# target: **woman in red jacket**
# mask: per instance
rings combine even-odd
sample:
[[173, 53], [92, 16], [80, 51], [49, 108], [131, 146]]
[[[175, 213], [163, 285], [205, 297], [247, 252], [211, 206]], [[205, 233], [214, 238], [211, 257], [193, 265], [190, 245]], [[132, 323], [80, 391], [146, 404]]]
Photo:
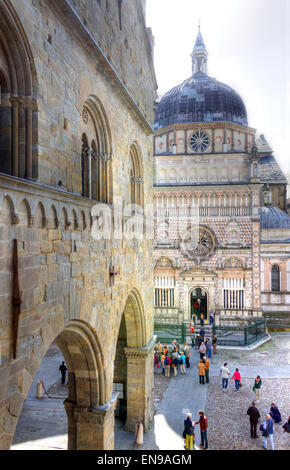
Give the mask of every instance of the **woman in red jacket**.
[[235, 381], [235, 385], [236, 391], [239, 391], [241, 379], [241, 376], [238, 368], [236, 368], [236, 370], [232, 377]]

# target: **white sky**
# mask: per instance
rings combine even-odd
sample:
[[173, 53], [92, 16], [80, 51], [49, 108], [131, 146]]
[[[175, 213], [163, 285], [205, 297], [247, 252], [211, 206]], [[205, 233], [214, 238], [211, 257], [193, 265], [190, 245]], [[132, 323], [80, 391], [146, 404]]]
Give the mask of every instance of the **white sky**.
[[191, 76], [191, 54], [198, 31], [198, 21], [201, 20], [201, 30], [208, 52], [208, 74], [220, 81], [234, 88], [244, 100], [247, 109], [249, 125], [264, 135], [273, 149], [277, 160], [289, 179], [290, 171], [290, 0], [147, 0], [147, 25], [152, 28], [155, 39], [155, 68], [160, 95]]

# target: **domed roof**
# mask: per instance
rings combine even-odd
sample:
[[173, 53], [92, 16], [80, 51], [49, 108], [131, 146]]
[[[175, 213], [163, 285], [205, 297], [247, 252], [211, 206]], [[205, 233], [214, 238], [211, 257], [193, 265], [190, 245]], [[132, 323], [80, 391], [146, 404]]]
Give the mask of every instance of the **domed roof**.
[[225, 121], [247, 126], [248, 124], [246, 108], [241, 98], [233, 89], [226, 85], [219, 82], [215, 79], [210, 77], [205, 73], [199, 71], [191, 77], [165, 94], [158, 106], [155, 118], [155, 123], [154, 128], [157, 130], [172, 124], [203, 122], [210, 122]]
[[248, 124], [246, 108], [240, 96], [230, 87], [208, 76], [207, 71], [207, 59], [208, 55], [202, 35], [199, 27], [197, 38], [191, 55], [192, 59], [192, 76], [181, 84], [175, 87], [164, 95], [159, 104], [156, 112], [154, 129], [158, 130], [171, 124], [194, 123], [225, 121], [247, 126]]
[[260, 209], [261, 221], [261, 229], [290, 229], [290, 217], [283, 211], [275, 207], [271, 206], [267, 206]]

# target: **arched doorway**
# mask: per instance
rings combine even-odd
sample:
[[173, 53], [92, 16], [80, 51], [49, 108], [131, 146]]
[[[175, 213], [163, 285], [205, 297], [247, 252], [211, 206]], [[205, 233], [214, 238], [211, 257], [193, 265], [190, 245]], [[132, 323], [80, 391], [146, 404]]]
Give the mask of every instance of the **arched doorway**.
[[147, 338], [147, 332], [143, 304], [140, 294], [134, 288], [128, 296], [120, 321], [119, 330], [114, 365], [114, 390], [119, 392], [118, 402], [116, 408], [116, 416], [118, 419], [118, 425], [120, 430], [120, 419], [123, 423], [122, 428], [130, 432], [135, 432], [136, 424], [141, 421], [146, 429], [153, 413], [153, 395], [152, 393], [154, 381], [153, 354], [154, 342], [152, 338], [152, 331]]
[[199, 321], [201, 316], [201, 314], [203, 314], [205, 319], [207, 318], [208, 312], [208, 294], [206, 290], [202, 288], [199, 287], [192, 290], [190, 299], [191, 305], [191, 318], [194, 317]]
[[113, 433], [115, 401], [112, 399], [106, 403], [106, 383], [103, 362], [103, 356], [99, 341], [91, 327], [84, 322], [78, 321], [71, 321], [52, 343], [57, 345], [66, 363], [68, 371], [68, 382], [67, 399], [63, 402], [67, 416], [68, 450], [112, 450], [114, 446], [114, 437]]

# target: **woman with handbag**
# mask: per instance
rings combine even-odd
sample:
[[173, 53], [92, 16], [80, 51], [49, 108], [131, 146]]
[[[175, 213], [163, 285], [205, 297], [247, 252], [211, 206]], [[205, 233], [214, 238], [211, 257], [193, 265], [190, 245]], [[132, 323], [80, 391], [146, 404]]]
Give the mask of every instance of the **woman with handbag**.
[[234, 378], [235, 382], [235, 387], [236, 391], [239, 391], [239, 389], [241, 385], [241, 375], [238, 368], [236, 368], [236, 370], [232, 377], [232, 381]]

